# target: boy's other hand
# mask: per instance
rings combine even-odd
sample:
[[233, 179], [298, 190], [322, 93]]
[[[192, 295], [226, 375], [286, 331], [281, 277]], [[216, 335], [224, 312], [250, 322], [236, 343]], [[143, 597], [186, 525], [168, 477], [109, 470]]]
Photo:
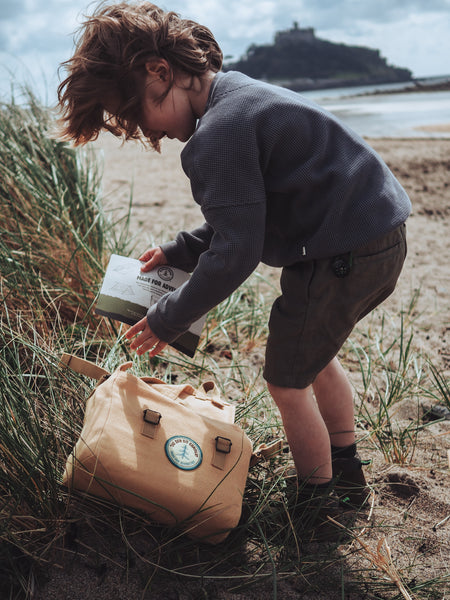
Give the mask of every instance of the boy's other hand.
[[143, 354], [147, 351], [149, 352], [149, 356], [154, 356], [158, 354], [167, 346], [167, 342], [164, 342], [157, 337], [149, 327], [146, 316], [134, 325], [126, 332], [125, 336], [128, 340], [136, 336], [137, 336], [130, 345], [131, 350], [136, 350], [136, 352], [139, 356]]
[[140, 261], [145, 263], [141, 268], [141, 272], [147, 272], [151, 270], [160, 265], [167, 264], [167, 260], [164, 253], [160, 247], [154, 247], [156, 248], [151, 248], [145, 251], [139, 258]]

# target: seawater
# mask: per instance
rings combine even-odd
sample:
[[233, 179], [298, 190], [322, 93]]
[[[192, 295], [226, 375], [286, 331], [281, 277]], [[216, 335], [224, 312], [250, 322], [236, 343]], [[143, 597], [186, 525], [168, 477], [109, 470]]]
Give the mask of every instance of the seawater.
[[[367, 137], [423, 137], [450, 138], [450, 131], [428, 132], [419, 128], [437, 125], [450, 125], [450, 91], [431, 91], [399, 93], [394, 91], [402, 87], [397, 84], [384, 86], [371, 86], [356, 88], [344, 88], [303, 92], [302, 95], [311, 99], [334, 114], [341, 120], [362, 136]], [[376, 96], [371, 92], [377, 91]]]

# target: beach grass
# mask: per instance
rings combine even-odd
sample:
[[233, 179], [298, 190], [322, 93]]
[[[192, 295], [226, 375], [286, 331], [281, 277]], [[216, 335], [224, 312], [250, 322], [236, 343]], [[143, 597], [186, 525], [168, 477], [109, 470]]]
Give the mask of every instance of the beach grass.
[[[392, 524], [369, 525], [367, 513], [356, 515], [340, 544], [306, 545], [299, 535], [300, 525], [295, 509], [296, 488], [290, 487], [282, 472], [292, 464], [288, 451], [251, 467], [243, 500], [243, 519], [220, 547], [198, 545], [175, 530], [153, 524], [146, 516], [92, 497], [69, 493], [61, 484], [65, 462], [82, 428], [85, 402], [93, 382], [58, 365], [62, 351], [87, 358], [111, 371], [130, 357], [119, 325], [95, 317], [92, 309], [110, 253], [127, 254], [126, 219], [119, 224], [102, 210], [100, 175], [94, 156], [84, 150], [76, 150], [52, 138], [53, 117], [28, 90], [26, 106], [11, 102], [0, 107], [1, 291], [3, 307], [0, 323], [0, 597], [34, 599], [54, 572], [79, 558], [100, 581], [109, 568], [118, 572], [120, 581], [139, 580], [141, 598], [158, 598], [168, 584], [189, 591], [190, 597], [219, 598], [219, 590], [244, 595], [264, 590], [265, 597], [282, 598], [281, 585], [292, 581], [294, 593], [330, 598], [364, 597], [371, 598], [442, 598], [449, 570], [426, 575], [418, 568], [419, 558], [398, 565], [386, 540]], [[360, 446], [387, 464], [410, 465], [425, 427], [419, 407], [424, 395], [432, 402], [449, 403], [449, 384], [415, 342], [413, 310], [418, 300], [415, 296], [400, 316], [394, 318], [380, 309], [360, 326], [343, 350], [343, 361], [352, 373]], [[237, 420], [257, 446], [283, 436], [281, 421], [261, 378], [268, 312], [277, 288], [257, 273], [208, 316], [201, 343], [194, 360], [170, 349], [155, 359], [133, 357], [134, 373], [157, 376], [168, 382], [196, 384], [214, 378], [224, 397], [236, 405]], [[405, 400], [418, 407], [406, 424], [393, 417]]]

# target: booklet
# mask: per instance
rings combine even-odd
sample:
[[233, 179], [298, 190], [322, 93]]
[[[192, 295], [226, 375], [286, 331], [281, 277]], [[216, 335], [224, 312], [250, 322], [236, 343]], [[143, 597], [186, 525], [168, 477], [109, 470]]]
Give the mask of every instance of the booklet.
[[[142, 262], [136, 259], [113, 254], [108, 264], [95, 310], [96, 314], [104, 316], [132, 325], [147, 315], [148, 308], [159, 300], [163, 295], [176, 289], [189, 279], [190, 275], [183, 270], [167, 265], [162, 265], [149, 272], [141, 272]], [[193, 358], [206, 317], [205, 316], [192, 324], [188, 331], [169, 344], [173, 347]]]

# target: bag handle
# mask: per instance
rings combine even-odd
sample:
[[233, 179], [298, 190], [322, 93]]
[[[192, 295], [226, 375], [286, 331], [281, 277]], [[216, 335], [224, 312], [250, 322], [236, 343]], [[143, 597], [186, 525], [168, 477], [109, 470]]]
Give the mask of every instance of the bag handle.
[[252, 467], [262, 460], [270, 458], [276, 455], [285, 451], [285, 443], [283, 439], [278, 438], [268, 444], [262, 443], [252, 452], [250, 463], [250, 467]]
[[[148, 384], [159, 384], [165, 386], [164, 393], [173, 400], [177, 399], [184, 393], [190, 394], [201, 400], [209, 402], [219, 408], [223, 409], [228, 404], [220, 399], [220, 392], [213, 381], [204, 382], [199, 388], [195, 389], [190, 384], [172, 385], [168, 384], [157, 378], [145, 376], [140, 378], [144, 382]], [[110, 376], [110, 372], [94, 363], [67, 353], [63, 353], [60, 360], [60, 365], [67, 367], [78, 373], [97, 380], [100, 384], [100, 379], [105, 379]], [[132, 366], [132, 362], [127, 362], [119, 366], [119, 370], [126, 371]]]
[[201, 400], [208, 401], [217, 407], [223, 409], [228, 403], [223, 401], [221, 398], [220, 392], [216, 385], [213, 381], [206, 381], [199, 386], [194, 392], [195, 397]]
[[[220, 401], [220, 394], [214, 382], [210, 381], [203, 383], [197, 390], [189, 384], [171, 385], [155, 377], [144, 376], [140, 378], [144, 383], [151, 384], [159, 384], [165, 386], [165, 393], [174, 400], [178, 398], [183, 393], [191, 394], [199, 399], [211, 402], [223, 409], [224, 403]], [[63, 353], [60, 360], [60, 365], [67, 367], [78, 373], [94, 379], [99, 380], [110, 376], [110, 372], [92, 362], [67, 353]], [[127, 362], [119, 366], [119, 370], [125, 371], [132, 367], [132, 362]]]
[[102, 377], [107, 377], [111, 374], [107, 370], [89, 361], [67, 353], [63, 353], [60, 360], [60, 365], [71, 368], [74, 371], [78, 373], [99, 381]]

